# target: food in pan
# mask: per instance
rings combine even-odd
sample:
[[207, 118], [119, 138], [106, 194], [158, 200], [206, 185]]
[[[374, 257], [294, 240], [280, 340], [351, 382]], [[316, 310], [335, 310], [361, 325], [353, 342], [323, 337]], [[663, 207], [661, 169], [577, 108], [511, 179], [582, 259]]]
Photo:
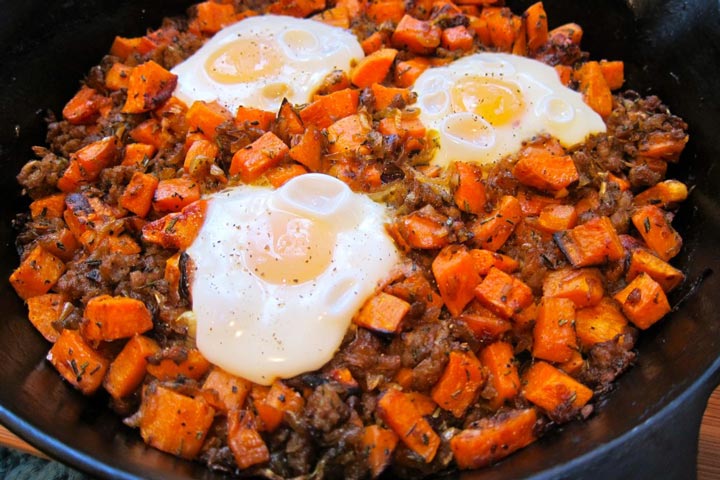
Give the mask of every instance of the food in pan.
[[666, 178], [668, 164], [677, 162], [688, 139], [686, 125], [656, 98], [623, 91], [623, 63], [594, 59], [580, 49], [582, 29], [573, 23], [549, 29], [542, 2], [517, 15], [497, 2], [279, 0], [273, 3], [201, 3], [140, 38], [118, 38], [59, 116], [50, 119], [46, 147], [38, 147], [17, 178], [33, 203], [18, 219], [20, 264], [9, 280], [28, 307], [30, 321], [52, 345], [46, 358], [67, 381], [84, 393], [102, 396], [154, 448], [230, 473], [274, 478], [310, 475], [322, 478], [416, 477], [488, 466], [539, 439], [551, 426], [592, 416], [593, 404], [610, 390], [613, 380], [634, 362], [637, 331], [650, 328], [671, 310], [668, 295], [685, 277], [668, 263], [681, 250], [682, 240], [671, 224], [673, 212], [688, 194], [685, 184]]

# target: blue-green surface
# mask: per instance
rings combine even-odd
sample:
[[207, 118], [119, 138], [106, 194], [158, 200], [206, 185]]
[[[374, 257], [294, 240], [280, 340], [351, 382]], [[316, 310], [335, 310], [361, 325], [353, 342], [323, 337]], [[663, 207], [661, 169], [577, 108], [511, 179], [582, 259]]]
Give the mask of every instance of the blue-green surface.
[[42, 459], [8, 448], [0, 447], [0, 479], [7, 480], [83, 480], [90, 478], [83, 474], [64, 465], [57, 462]]

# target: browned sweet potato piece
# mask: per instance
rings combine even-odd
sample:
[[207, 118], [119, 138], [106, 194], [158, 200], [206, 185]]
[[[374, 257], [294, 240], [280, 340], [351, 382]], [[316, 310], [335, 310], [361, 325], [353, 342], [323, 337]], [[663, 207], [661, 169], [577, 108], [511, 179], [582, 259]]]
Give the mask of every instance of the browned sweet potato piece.
[[140, 406], [139, 419], [140, 432], [142, 437], [147, 444], [162, 451], [184, 458], [192, 459], [198, 454], [214, 418], [214, 409], [200, 396], [193, 398], [156, 384], [152, 384], [143, 389], [142, 401]]
[[94, 393], [100, 386], [110, 363], [108, 359], [95, 350], [86, 343], [78, 331], [64, 329], [49, 352], [47, 358], [63, 377], [76, 388], [87, 395]]

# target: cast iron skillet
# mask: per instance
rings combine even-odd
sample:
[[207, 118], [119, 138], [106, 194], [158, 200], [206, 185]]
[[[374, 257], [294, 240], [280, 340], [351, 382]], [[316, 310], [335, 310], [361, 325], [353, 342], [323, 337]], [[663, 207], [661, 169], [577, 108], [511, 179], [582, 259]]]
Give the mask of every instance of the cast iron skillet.
[[[676, 260], [689, 279], [671, 298], [676, 311], [641, 337], [639, 363], [617, 382], [618, 390], [598, 403], [595, 415], [586, 423], [572, 423], [486, 471], [464, 473], [466, 478], [489, 479], [535, 476], [539, 478], [694, 478], [699, 424], [709, 394], [720, 380], [720, 149], [716, 130], [720, 124], [720, 14], [718, 0], [588, 0], [544, 1], [552, 26], [575, 20], [585, 28], [583, 47], [597, 58], [625, 60], [627, 83], [644, 94], [656, 93], [690, 124], [690, 141], [679, 165], [672, 166], [670, 173], [695, 187], [673, 223], [684, 236], [685, 248]], [[0, 142], [0, 164], [4, 173], [0, 179], [0, 312], [0, 422], [51, 456], [101, 478], [219, 478], [201, 466], [175, 458], [144, 446], [137, 432], [125, 427], [106, 407], [106, 398], [87, 399], [64, 383], [44, 359], [49, 346], [25, 319], [26, 309], [6, 280], [18, 262], [11, 219], [28, 206], [13, 178], [31, 155], [30, 146], [43, 143], [47, 108], [57, 112], [76, 91], [82, 78], [108, 49], [114, 35], [135, 36], [159, 25], [162, 16], [179, 14], [192, 2], [69, 0], [58, 2], [0, 0]], [[510, 5], [517, 11], [532, 2], [511, 0]]]

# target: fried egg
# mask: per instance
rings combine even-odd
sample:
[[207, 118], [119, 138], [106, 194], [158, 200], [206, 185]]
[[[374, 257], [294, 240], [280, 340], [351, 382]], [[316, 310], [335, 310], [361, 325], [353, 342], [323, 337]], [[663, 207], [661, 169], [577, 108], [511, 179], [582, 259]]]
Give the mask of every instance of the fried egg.
[[491, 164], [519, 150], [523, 142], [539, 134], [548, 134], [558, 139], [563, 146], [570, 147], [581, 143], [591, 134], [607, 131], [601, 117], [585, 104], [580, 94], [564, 86], [553, 68], [535, 60], [509, 54], [491, 53], [478, 53], [453, 62], [443, 67], [428, 69], [419, 76], [413, 88], [418, 97], [417, 106], [421, 109], [420, 118], [427, 128], [435, 132], [438, 146], [432, 160], [433, 165], [446, 166], [455, 161]]
[[399, 261], [399, 253], [384, 227], [387, 220], [385, 207], [351, 191], [343, 182], [323, 174], [305, 174], [291, 180], [277, 190], [262, 187], [242, 185], [210, 196], [205, 221], [196, 239], [186, 252], [194, 265], [190, 284], [198, 348], [209, 361], [234, 374], [261, 384], [270, 384], [275, 378], [286, 378], [317, 369], [330, 360], [339, 346], [354, 315]]
[[216, 101], [234, 113], [240, 105], [276, 112], [284, 98], [295, 104], [307, 103], [328, 74], [335, 70], [349, 71], [352, 64], [365, 56], [356, 37], [350, 31], [312, 20], [274, 15], [265, 15], [245, 19], [223, 29], [214, 36], [195, 53], [172, 70], [178, 77], [178, 83], [174, 95], [189, 105], [198, 100]]

